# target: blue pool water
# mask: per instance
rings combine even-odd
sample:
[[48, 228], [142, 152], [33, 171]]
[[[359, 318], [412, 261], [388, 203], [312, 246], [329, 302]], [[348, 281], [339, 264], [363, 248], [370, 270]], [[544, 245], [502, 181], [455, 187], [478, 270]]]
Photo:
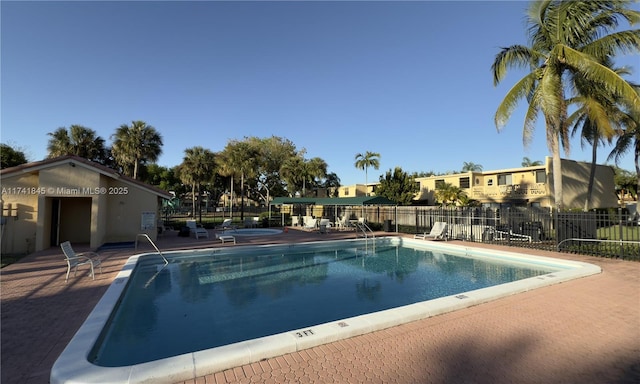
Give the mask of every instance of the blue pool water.
[[156, 256], [140, 260], [133, 272], [124, 295], [90, 354], [90, 359], [95, 365], [111, 367], [131, 365], [238, 342], [351, 317], [545, 274], [559, 269], [546, 265], [510, 265], [506, 263], [397, 245], [377, 245], [373, 251], [371, 244], [349, 242], [349, 246], [314, 246], [278, 247], [243, 253], [240, 248], [201, 254], [191, 252], [184, 255], [171, 255], [169, 265], [163, 267]]

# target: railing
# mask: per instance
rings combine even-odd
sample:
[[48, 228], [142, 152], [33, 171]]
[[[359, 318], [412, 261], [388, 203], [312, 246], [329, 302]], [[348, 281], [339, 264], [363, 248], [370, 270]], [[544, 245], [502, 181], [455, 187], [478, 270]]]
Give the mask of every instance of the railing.
[[375, 253], [375, 235], [373, 231], [365, 222], [360, 222], [360, 221], [355, 224], [358, 231], [358, 229], [362, 232], [365, 239], [365, 253], [369, 254], [368, 253], [368, 242], [369, 234], [371, 235], [373, 252]]
[[617, 240], [597, 239], [591, 239], [573, 238], [569, 238], [563, 240], [558, 243], [557, 248], [558, 251], [561, 251], [561, 245], [566, 242], [572, 241], [581, 242], [593, 242], [597, 244], [602, 243], [612, 243], [619, 244], [621, 247], [626, 244], [635, 244], [640, 245], [640, 241]]
[[161, 256], [165, 263], [165, 265], [169, 263], [165, 256], [162, 253], [156, 245], [147, 234], [142, 233], [136, 235], [135, 245], [135, 249], [137, 252], [138, 246], [138, 239], [141, 237], [146, 238], [148, 241], [158, 253]]

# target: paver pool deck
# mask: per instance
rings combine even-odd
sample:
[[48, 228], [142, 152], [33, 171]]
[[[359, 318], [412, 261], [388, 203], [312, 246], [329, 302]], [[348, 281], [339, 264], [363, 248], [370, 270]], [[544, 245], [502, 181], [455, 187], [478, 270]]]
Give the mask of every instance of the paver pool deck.
[[[603, 268], [600, 274], [530, 291], [472, 307], [277, 357], [196, 378], [185, 383], [532, 383], [640, 383], [640, 263], [509, 247], [489, 246], [473, 243], [468, 246], [493, 248], [592, 263]], [[135, 250], [131, 248], [100, 251], [104, 270], [92, 281], [85, 266], [65, 284], [66, 265], [58, 247], [27, 256], [0, 271], [1, 286], [1, 383], [47, 383], [52, 365], [130, 256], [150, 249]], [[295, 242], [355, 237], [353, 233], [337, 232], [322, 235], [291, 229], [288, 233], [258, 237], [238, 237], [238, 245]], [[161, 250], [235, 245], [211, 239], [180, 238], [169, 232], [156, 241]], [[74, 245], [77, 251], [83, 251], [83, 246]]]

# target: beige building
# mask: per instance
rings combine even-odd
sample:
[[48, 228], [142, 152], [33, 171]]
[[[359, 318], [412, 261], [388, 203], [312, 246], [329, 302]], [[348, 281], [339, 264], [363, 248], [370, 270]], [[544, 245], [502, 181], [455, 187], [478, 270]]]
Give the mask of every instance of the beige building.
[[67, 240], [73, 243], [87, 243], [93, 250], [106, 243], [128, 242], [135, 241], [137, 234], [144, 233], [156, 240], [160, 216], [161, 200], [172, 198], [167, 192], [125, 176], [108, 167], [74, 156], [66, 156], [0, 170], [2, 209], [1, 252], [8, 254], [24, 254], [49, 248]]
[[[436, 205], [435, 196], [436, 186], [441, 183], [447, 183], [460, 188], [469, 198], [477, 201], [486, 206], [505, 204], [516, 206], [535, 206], [550, 207], [554, 205], [552, 163], [551, 158], [547, 157], [544, 165], [499, 170], [442, 175], [420, 178], [416, 179], [420, 189], [415, 199], [416, 204], [429, 205]], [[562, 172], [564, 203], [565, 208], [583, 208], [587, 193], [590, 168], [590, 163], [562, 159]], [[611, 167], [603, 165], [597, 165], [591, 207], [605, 208], [618, 206], [618, 200], [615, 193], [614, 172]], [[371, 195], [375, 195], [375, 184], [347, 187], [340, 187], [340, 197], [364, 196], [367, 192]]]

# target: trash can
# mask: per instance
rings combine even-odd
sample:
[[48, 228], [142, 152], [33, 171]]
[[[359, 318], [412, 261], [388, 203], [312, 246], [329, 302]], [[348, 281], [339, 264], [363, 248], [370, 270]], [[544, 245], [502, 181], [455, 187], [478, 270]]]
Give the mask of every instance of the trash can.
[[393, 231], [392, 226], [392, 220], [384, 220], [383, 223], [383, 230], [386, 232], [391, 232]]

